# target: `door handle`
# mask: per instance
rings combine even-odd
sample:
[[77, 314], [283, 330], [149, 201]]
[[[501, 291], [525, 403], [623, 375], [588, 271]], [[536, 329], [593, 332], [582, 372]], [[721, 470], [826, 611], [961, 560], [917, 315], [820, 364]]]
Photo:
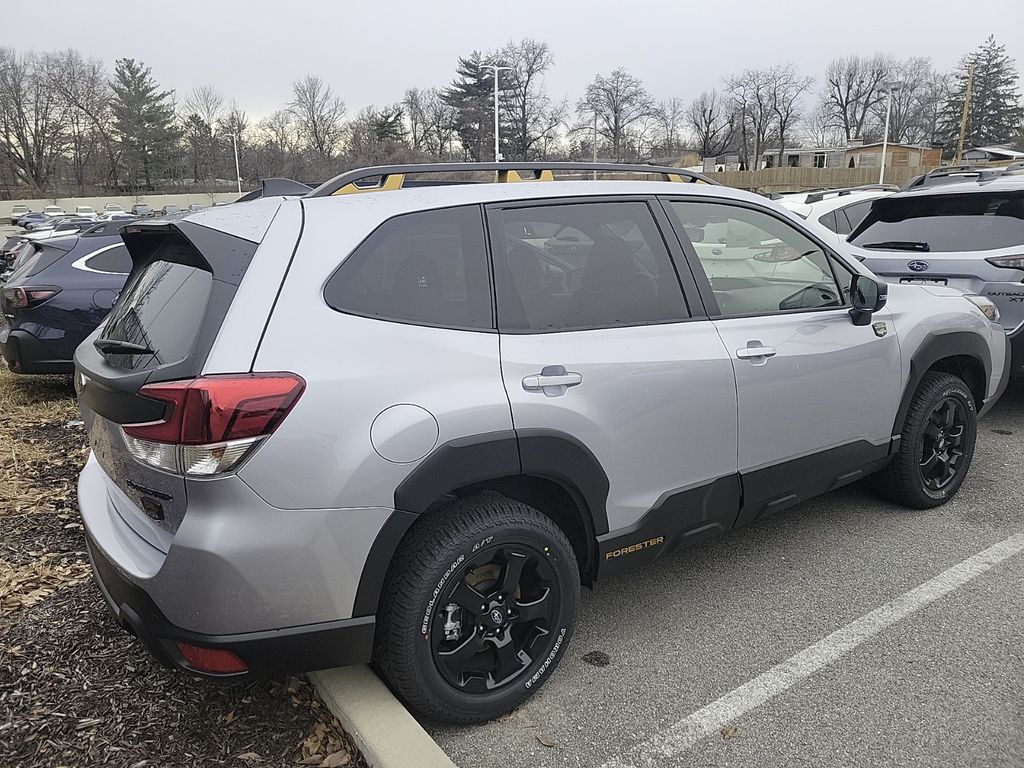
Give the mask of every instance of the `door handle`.
[[747, 360], [755, 360], [763, 358], [769, 358], [774, 356], [778, 353], [775, 348], [761, 345], [759, 342], [753, 342], [744, 348], [737, 349], [735, 354], [738, 359]]
[[576, 386], [582, 383], [583, 376], [579, 373], [566, 371], [565, 366], [545, 366], [540, 373], [524, 377], [522, 381], [523, 388], [528, 391], [542, 391], [546, 396], [553, 397], [563, 395], [569, 387]]

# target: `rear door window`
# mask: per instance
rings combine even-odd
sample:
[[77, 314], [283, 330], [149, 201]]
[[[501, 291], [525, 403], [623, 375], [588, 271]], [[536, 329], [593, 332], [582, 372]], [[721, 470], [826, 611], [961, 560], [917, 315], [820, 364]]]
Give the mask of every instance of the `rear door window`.
[[326, 304], [341, 312], [400, 322], [472, 330], [491, 329], [493, 325], [486, 250], [480, 209], [476, 205], [402, 215], [385, 222], [348, 256], [327, 283], [324, 293]]
[[980, 192], [976, 193], [898, 197], [889, 197], [876, 201], [870, 212], [849, 240], [852, 244], [867, 248], [883, 248], [888, 244], [904, 244], [896, 247], [936, 252], [993, 250], [1020, 246], [1024, 241], [1024, 192]]
[[103, 339], [143, 346], [152, 352], [138, 355], [111, 353], [106, 355], [107, 362], [117, 367], [135, 370], [167, 365], [183, 361], [192, 352], [208, 303], [213, 282], [212, 273], [192, 266], [159, 260], [151, 263], [132, 281], [111, 314], [103, 333]]
[[506, 331], [530, 331], [581, 330], [669, 322], [689, 317], [678, 278], [647, 202], [631, 201], [545, 205], [508, 208], [492, 212], [491, 229], [494, 247], [499, 329]]

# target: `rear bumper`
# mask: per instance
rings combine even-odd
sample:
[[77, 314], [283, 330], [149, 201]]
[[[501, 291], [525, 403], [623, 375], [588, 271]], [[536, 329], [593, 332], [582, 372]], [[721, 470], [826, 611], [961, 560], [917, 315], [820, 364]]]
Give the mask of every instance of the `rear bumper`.
[[[122, 576], [87, 533], [87, 544], [94, 578], [116, 620], [128, 631], [139, 638], [161, 663], [207, 677], [227, 677], [277, 675], [369, 662], [372, 652], [375, 624], [373, 616], [268, 631], [226, 635], [208, 635], [186, 631], [170, 623], [146, 593]], [[228, 675], [213, 675], [191, 668], [177, 647], [179, 641], [207, 648], [230, 650], [245, 662], [249, 671]]]
[[0, 355], [12, 372], [24, 374], [72, 374], [74, 370], [73, 361], [55, 358], [51, 350], [32, 334], [18, 329], [10, 330], [5, 324], [0, 326]]

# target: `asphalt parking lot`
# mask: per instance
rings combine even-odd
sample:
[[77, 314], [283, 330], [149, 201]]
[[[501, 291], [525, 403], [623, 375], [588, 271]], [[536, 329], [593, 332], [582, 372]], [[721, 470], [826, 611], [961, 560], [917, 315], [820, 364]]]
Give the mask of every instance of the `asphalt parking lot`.
[[[1024, 551], [1024, 384], [1017, 381], [981, 424], [972, 472], [956, 499], [943, 508], [922, 512], [893, 508], [859, 486], [842, 489], [693, 550], [674, 552], [641, 571], [585, 591], [578, 629], [558, 671], [524, 707], [498, 722], [470, 728], [429, 727], [431, 734], [459, 766], [504, 766], [1024, 766]], [[837, 651], [831, 634], [851, 624], [858, 639], [847, 652]], [[956, 571], [959, 581], [943, 573], [996, 544], [1001, 555], [973, 559]], [[878, 609], [896, 600], [905, 615], [877, 622]], [[819, 663], [807, 673], [807, 648]], [[696, 722], [707, 736], [689, 734]], [[781, 674], [789, 683], [771, 687]], [[864, 632], [864, 616], [874, 631]]]

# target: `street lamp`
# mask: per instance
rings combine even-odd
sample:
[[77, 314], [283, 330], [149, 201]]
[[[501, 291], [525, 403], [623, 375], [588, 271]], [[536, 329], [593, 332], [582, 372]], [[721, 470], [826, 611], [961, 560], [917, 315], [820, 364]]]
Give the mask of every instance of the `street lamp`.
[[879, 184], [884, 184], [885, 165], [892, 103], [893, 92], [901, 87], [903, 83], [899, 81], [888, 81], [882, 85], [888, 91], [886, 114], [883, 136], [880, 167]]
[[492, 64], [486, 66], [494, 71], [493, 75], [494, 79], [493, 102], [494, 106], [494, 156], [495, 162], [501, 161], [502, 157], [500, 152], [499, 133], [498, 87], [498, 72], [502, 70], [509, 70], [513, 68], [505, 66], [500, 66]]
[[233, 133], [230, 134], [233, 145], [234, 157], [236, 172], [236, 177], [238, 194], [242, 195], [239, 161], [237, 142], [237, 136]]

